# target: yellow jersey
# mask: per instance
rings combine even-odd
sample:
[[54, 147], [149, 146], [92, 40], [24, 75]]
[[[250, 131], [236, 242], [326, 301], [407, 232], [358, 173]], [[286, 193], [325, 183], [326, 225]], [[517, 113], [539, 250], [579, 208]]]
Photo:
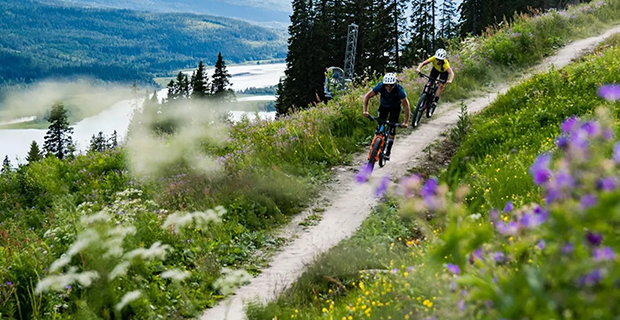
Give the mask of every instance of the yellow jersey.
[[450, 66], [449, 62], [445, 59], [442, 61], [444, 61], [443, 65], [440, 66], [435, 56], [432, 57], [427, 60], [433, 64], [434, 68], [440, 72], [446, 72]]

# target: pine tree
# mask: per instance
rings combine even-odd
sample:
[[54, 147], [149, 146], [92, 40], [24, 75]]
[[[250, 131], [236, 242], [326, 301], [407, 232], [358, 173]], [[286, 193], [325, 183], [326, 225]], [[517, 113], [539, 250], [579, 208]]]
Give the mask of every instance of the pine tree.
[[102, 152], [107, 151], [108, 147], [107, 139], [101, 130], [97, 135], [93, 135], [90, 141], [90, 146], [89, 151], [92, 152]]
[[202, 60], [199, 63], [197, 70], [193, 73], [191, 81], [192, 92], [191, 95], [192, 98], [199, 99], [206, 98], [209, 93], [209, 89], [207, 74], [205, 70], [204, 71], [204, 66]]
[[306, 91], [307, 75], [307, 70], [312, 68], [312, 54], [313, 48], [309, 47], [312, 23], [311, 19], [312, 9], [312, 0], [293, 0], [292, 4], [293, 8], [293, 12], [291, 16], [291, 23], [288, 28], [289, 35], [288, 46], [288, 53], [286, 59], [287, 66], [285, 72], [285, 77], [282, 88], [279, 93], [279, 99], [280, 103], [275, 104], [279, 114], [283, 114], [287, 113], [289, 108], [305, 108], [308, 104], [308, 92]]
[[38, 161], [42, 159], [42, 156], [41, 151], [36, 141], [32, 141], [29, 151], [27, 155], [26, 160], [30, 163]]
[[67, 111], [61, 101], [52, 106], [52, 110], [48, 121], [51, 123], [45, 136], [44, 145], [43, 147], [46, 153], [55, 155], [58, 159], [62, 159], [69, 155], [71, 148], [70, 148], [73, 144], [71, 135], [73, 132], [73, 128], [69, 126]]
[[11, 165], [10, 161], [8, 157], [8, 155], [6, 155], [3, 162], [2, 167], [0, 170], [1, 173], [6, 173], [11, 171]]
[[109, 149], [114, 149], [118, 147], [118, 135], [116, 130], [114, 130], [111, 137], [110, 138], [108, 144]]
[[231, 85], [230, 80], [231, 76], [226, 69], [226, 66], [222, 55], [219, 51], [217, 60], [215, 66], [214, 72], [212, 76], [211, 89], [211, 94], [215, 99], [220, 100], [224, 100], [229, 101], [235, 98], [234, 91], [230, 87]]
[[411, 26], [409, 31], [411, 36], [410, 41], [406, 46], [403, 58], [407, 61], [407, 64], [412, 65], [416, 64], [432, 55], [434, 45], [433, 41], [434, 37], [433, 20], [433, 7], [434, 1], [430, 0], [412, 0], [412, 14], [410, 18]]
[[458, 27], [457, 20], [458, 16], [457, 7], [454, 0], [444, 0], [441, 6], [440, 12], [439, 27], [439, 37], [445, 40], [453, 38], [458, 36]]
[[178, 95], [177, 92], [180, 90], [178, 90], [174, 80], [170, 80], [170, 81], [167, 86], [167, 96], [166, 100], [169, 101], [173, 101], [177, 99]]

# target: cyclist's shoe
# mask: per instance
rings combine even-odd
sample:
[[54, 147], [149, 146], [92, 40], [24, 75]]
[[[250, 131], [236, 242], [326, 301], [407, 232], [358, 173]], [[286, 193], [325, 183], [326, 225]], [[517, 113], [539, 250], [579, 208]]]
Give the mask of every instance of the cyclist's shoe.
[[432, 106], [433, 110], [435, 110], [437, 106], [437, 101], [433, 101]]
[[389, 161], [390, 159], [390, 154], [385, 154], [383, 158], [384, 158], [385, 161]]

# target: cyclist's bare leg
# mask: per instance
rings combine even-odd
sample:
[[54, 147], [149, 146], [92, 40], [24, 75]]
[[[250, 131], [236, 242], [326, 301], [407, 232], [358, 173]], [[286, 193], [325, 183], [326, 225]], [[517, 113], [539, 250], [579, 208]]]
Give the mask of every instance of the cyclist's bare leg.
[[438, 101], [441, 96], [443, 91], [444, 85], [443, 83], [438, 83], [438, 88], [436, 92], [436, 94], [434, 98], [434, 102], [436, 105]]
[[389, 158], [394, 141], [395, 135], [389, 135], [388, 138], [388, 142], [385, 155]]

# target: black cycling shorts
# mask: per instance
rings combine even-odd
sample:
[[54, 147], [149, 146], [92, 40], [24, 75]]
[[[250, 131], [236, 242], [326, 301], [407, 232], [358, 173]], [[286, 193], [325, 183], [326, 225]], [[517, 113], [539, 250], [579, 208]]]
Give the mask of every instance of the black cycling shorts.
[[[387, 119], [389, 122], [394, 123], [398, 123], [400, 114], [401, 112], [401, 108], [400, 106], [396, 107], [390, 107], [380, 106], [378, 112], [379, 110], [379, 114], [378, 118], [385, 120]], [[391, 135], [395, 135], [396, 133], [396, 128], [394, 127], [390, 127], [389, 130], [389, 134]], [[377, 130], [378, 130], [380, 125], [378, 125]]]
[[444, 80], [442, 81], [447, 81], [449, 75], [448, 71], [441, 72], [437, 70], [437, 69], [433, 67], [429, 76], [432, 78], [439, 79]]

